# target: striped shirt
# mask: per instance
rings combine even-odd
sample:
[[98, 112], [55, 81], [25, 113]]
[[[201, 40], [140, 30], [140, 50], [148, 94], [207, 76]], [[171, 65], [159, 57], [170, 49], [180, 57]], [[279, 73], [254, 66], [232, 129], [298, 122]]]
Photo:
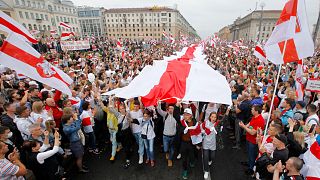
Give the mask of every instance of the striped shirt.
[[15, 174], [19, 171], [19, 167], [13, 164], [8, 160], [5, 157], [4, 159], [0, 159], [0, 179], [3, 180], [24, 180], [24, 177], [22, 176], [18, 177], [17, 178]]

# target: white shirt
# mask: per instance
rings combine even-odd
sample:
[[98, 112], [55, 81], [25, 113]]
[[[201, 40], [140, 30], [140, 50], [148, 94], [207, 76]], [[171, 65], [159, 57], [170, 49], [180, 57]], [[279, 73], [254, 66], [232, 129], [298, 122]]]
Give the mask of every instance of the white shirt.
[[[143, 113], [141, 109], [140, 108], [137, 112], [133, 111], [130, 111], [130, 117], [133, 119], [138, 119], [138, 120], [142, 118], [143, 118]], [[136, 124], [132, 123], [131, 129], [132, 127], [132, 133], [140, 133], [142, 131], [141, 126]]]
[[309, 116], [306, 120], [307, 125], [312, 126], [310, 125], [317, 124], [315, 125], [319, 124], [319, 116], [318, 118], [317, 114], [316, 114]]

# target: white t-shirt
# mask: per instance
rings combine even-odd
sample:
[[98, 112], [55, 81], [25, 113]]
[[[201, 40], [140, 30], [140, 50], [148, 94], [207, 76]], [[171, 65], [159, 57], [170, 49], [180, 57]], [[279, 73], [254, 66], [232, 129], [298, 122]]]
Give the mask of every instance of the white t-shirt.
[[[216, 104], [210, 105], [208, 103], [208, 105], [204, 105], [202, 109], [202, 112], [205, 112], [205, 120], [209, 119], [209, 117], [211, 112], [215, 112], [217, 113], [220, 106], [220, 104]], [[207, 108], [205, 107], [207, 106]]]
[[[143, 113], [141, 109], [140, 108], [137, 112], [133, 111], [130, 111], [130, 117], [133, 119], [138, 119], [138, 120], [143, 118]], [[140, 133], [142, 131], [141, 126], [142, 125], [139, 125], [132, 123], [131, 129], [132, 127], [132, 133]]]
[[317, 114], [316, 114], [309, 116], [306, 120], [307, 125], [312, 126], [310, 125], [317, 124], [315, 125], [319, 124], [319, 116], [318, 118]]

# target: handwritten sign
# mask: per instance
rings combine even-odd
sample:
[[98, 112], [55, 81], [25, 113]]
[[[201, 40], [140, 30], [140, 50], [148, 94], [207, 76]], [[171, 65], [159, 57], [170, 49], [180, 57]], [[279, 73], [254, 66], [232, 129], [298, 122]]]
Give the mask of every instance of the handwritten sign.
[[320, 79], [312, 78], [308, 79], [308, 80], [306, 88], [307, 91], [316, 92], [320, 92]]
[[63, 51], [78, 50], [90, 49], [90, 44], [88, 40], [84, 40], [86, 41], [61, 41], [61, 47]]

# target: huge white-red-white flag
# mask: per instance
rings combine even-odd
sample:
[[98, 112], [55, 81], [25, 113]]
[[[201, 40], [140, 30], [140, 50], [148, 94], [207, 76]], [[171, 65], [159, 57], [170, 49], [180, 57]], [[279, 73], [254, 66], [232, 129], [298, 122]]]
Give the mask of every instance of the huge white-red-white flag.
[[68, 40], [70, 37], [75, 36], [74, 32], [62, 32], [61, 35], [61, 40]]
[[304, 96], [304, 91], [303, 74], [303, 62], [304, 61], [300, 60], [298, 62], [296, 73], [295, 79], [296, 93], [298, 101], [302, 101]]
[[282, 64], [300, 60], [301, 59], [314, 55], [314, 45], [309, 29], [306, 12], [305, 0], [290, 0], [286, 3], [282, 12], [270, 37], [266, 43], [264, 47], [265, 53], [268, 60], [275, 64]]
[[33, 36], [24, 26], [17, 22], [9, 16], [8, 15], [1, 11], [0, 12], [0, 30], [7, 32], [8, 34], [13, 33], [17, 34], [19, 37], [24, 39], [24, 40], [32, 43], [35, 44], [38, 42]]
[[145, 106], [148, 106], [157, 104], [157, 100], [161, 100], [166, 102], [173, 103], [178, 99], [189, 101], [195, 101], [212, 102], [224, 104], [232, 104], [231, 97], [231, 90], [225, 77], [213, 69], [207, 64], [200, 61], [204, 61], [203, 50], [201, 46], [191, 45], [190, 47], [183, 49], [184, 53], [176, 52], [177, 56], [172, 56], [176, 59], [171, 59], [171, 57], [165, 58], [168, 60], [158, 61], [154, 61], [152, 66], [148, 65], [142, 70], [136, 78], [132, 80], [128, 86], [122, 88], [119, 92], [115, 93], [115, 96], [127, 99], [140, 96], [142, 101]]
[[268, 64], [268, 61], [267, 61], [265, 53], [261, 45], [259, 44], [257, 44], [254, 50], [254, 53], [253, 54], [262, 62], [266, 64]]
[[57, 67], [53, 66], [47, 61], [31, 46], [26, 42], [17, 37], [15, 34], [10, 34], [4, 42], [0, 50], [0, 64], [1, 64], [35, 80], [48, 85], [70, 96], [71, 96], [71, 91], [69, 85], [74, 81], [70, 77]]
[[71, 26], [66, 23], [62, 22], [61, 23], [60, 21], [59, 26], [69, 29], [71, 29]]

